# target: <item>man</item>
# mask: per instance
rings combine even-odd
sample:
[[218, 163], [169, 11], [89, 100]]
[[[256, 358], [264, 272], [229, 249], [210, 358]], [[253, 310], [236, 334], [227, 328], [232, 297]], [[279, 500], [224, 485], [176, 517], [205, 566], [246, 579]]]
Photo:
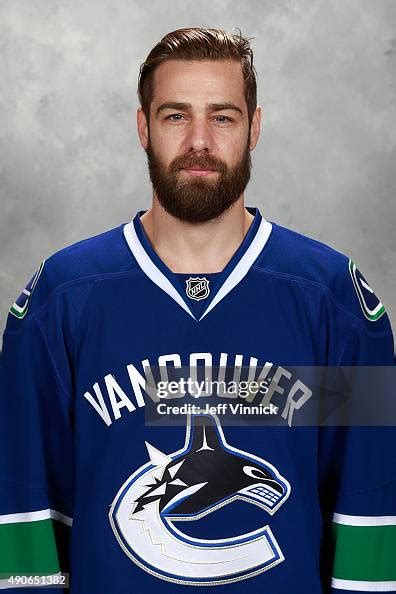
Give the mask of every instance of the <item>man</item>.
[[[153, 190], [152, 208], [137, 213], [131, 222], [60, 251], [45, 261], [10, 311], [4, 336], [1, 404], [0, 525], [2, 588], [23, 587], [12, 575], [42, 576], [43, 582], [33, 582], [38, 591], [61, 571], [70, 573], [72, 594], [104, 594], [189, 592], [201, 586], [222, 586], [221, 591], [314, 594], [329, 591], [396, 591], [395, 465], [390, 431], [294, 426], [313, 398], [300, 380], [300, 395], [269, 375], [291, 379], [287, 366], [393, 365], [393, 339], [389, 320], [382, 304], [349, 258], [320, 243], [265, 220], [257, 208], [244, 206], [244, 191], [250, 179], [250, 154], [260, 138], [261, 109], [256, 105], [256, 79], [248, 40], [217, 29], [180, 29], [165, 36], [150, 53], [139, 73], [138, 137], [147, 155]], [[282, 427], [230, 421], [221, 415], [226, 406], [206, 411], [210, 392], [182, 417], [182, 423], [148, 423], [148, 406], [181, 405], [194, 391], [194, 383], [163, 399], [148, 389], [159, 373], [164, 384], [178, 371], [188, 369], [190, 381], [199, 373], [248, 370], [249, 378], [268, 381], [262, 393], [248, 392], [245, 402], [280, 413]], [[219, 395], [220, 402], [237, 403], [239, 395], [226, 391]]]

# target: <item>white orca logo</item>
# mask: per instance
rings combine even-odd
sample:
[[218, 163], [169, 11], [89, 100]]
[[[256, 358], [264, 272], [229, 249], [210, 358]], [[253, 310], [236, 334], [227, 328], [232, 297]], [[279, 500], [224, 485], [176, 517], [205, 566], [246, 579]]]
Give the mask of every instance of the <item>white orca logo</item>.
[[170, 454], [165, 454], [146, 442], [150, 461], [139, 468], [127, 479], [115, 497], [109, 513], [110, 522], [117, 539], [124, 552], [140, 567], [152, 575], [168, 581], [186, 585], [219, 585], [243, 580], [270, 569], [284, 560], [282, 552], [269, 526], [263, 525], [253, 531], [228, 538], [210, 540], [191, 537], [174, 526], [174, 521], [195, 521], [238, 499], [259, 506], [272, 516], [286, 500], [291, 492], [290, 485], [271, 464], [259, 457], [234, 447], [227, 443], [217, 416], [205, 414], [187, 416], [186, 438], [184, 448]]

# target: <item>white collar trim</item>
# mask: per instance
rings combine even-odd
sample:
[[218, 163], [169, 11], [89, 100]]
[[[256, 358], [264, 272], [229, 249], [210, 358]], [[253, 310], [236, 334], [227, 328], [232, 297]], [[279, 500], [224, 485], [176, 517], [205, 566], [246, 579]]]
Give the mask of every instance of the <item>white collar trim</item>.
[[131, 221], [125, 225], [123, 230], [125, 238], [137, 262], [142, 270], [153, 282], [170, 296], [181, 307], [192, 317], [199, 322], [244, 278], [266, 244], [272, 230], [272, 224], [263, 218], [252, 242], [240, 260], [236, 265], [204, 312], [198, 320], [196, 318], [187, 304], [169, 280], [155, 264], [148, 255], [141, 243], [136, 233], [133, 222]]
[[124, 235], [129, 246], [140, 267], [143, 271], [151, 280], [171, 297], [189, 314], [195, 319], [196, 319], [190, 309], [172, 284], [162, 272], [154, 263], [150, 258], [140, 242], [134, 227], [133, 220], [124, 226]]
[[266, 244], [272, 229], [272, 224], [263, 218], [252, 242], [240, 260], [230, 274], [225, 280], [223, 284], [207, 308], [202, 315], [199, 320], [201, 320], [244, 278]]

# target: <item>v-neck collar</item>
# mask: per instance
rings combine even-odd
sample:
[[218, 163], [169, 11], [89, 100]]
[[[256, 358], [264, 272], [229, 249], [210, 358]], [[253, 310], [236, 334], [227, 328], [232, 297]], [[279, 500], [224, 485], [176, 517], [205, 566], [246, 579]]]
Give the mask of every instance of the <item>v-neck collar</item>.
[[257, 207], [246, 207], [254, 218], [242, 242], [228, 263], [214, 281], [208, 298], [203, 301], [202, 308], [197, 316], [192, 311], [177, 275], [164, 263], [152, 247], [141, 222], [140, 218], [146, 211], [142, 210], [137, 213], [132, 221], [124, 225], [124, 236], [132, 253], [141, 269], [151, 280], [171, 297], [189, 315], [198, 322], [202, 320], [246, 275], [266, 244], [272, 229], [272, 225], [262, 217]]

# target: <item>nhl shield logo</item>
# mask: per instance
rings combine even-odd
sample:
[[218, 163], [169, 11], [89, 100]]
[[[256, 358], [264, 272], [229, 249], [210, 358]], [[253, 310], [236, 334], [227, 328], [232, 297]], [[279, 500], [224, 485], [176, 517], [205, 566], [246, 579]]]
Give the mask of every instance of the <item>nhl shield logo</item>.
[[189, 298], [193, 299], [198, 301], [204, 299], [208, 296], [210, 291], [209, 288], [209, 280], [204, 277], [191, 277], [186, 280], [186, 293]]

